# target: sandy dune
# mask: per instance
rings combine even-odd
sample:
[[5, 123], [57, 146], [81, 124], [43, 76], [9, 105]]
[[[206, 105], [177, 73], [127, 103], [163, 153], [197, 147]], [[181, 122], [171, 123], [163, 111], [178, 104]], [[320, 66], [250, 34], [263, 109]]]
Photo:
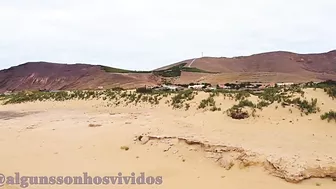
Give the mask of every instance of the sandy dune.
[[[336, 176], [336, 130], [335, 123], [320, 120], [319, 113], [301, 117], [299, 111], [294, 108], [291, 114], [288, 108], [275, 108], [275, 103], [258, 113], [259, 117], [235, 121], [221, 112], [204, 112], [195, 108], [201, 99], [207, 98], [207, 94], [201, 92], [191, 103], [190, 110], [173, 110], [162, 102], [157, 107], [145, 104], [114, 107], [106, 107], [106, 101], [101, 100], [54, 102], [40, 102], [0, 106], [0, 144], [2, 151], [0, 159], [2, 163], [0, 172], [7, 176], [19, 171], [21, 175], [54, 176], [80, 176], [84, 172], [88, 172], [90, 176], [105, 176], [116, 175], [119, 171], [128, 176], [131, 172], [139, 173], [144, 171], [146, 175], [163, 177], [163, 185], [120, 185], [121, 188], [203, 188], [317, 188], [334, 188], [336, 184], [331, 178], [320, 179], [314, 178], [296, 184], [290, 183], [312, 177]], [[321, 91], [306, 90], [306, 96], [318, 98], [318, 106], [324, 112], [336, 107], [336, 102]], [[223, 111], [237, 102], [216, 96], [216, 101]], [[61, 185], [62, 188], [111, 188], [111, 185], [89, 185], [85, 186], [71, 185]], [[28, 188], [49, 188], [54, 186], [46, 185], [33, 185]], [[129, 147], [128, 151], [120, 149], [121, 145]], [[3, 188], [20, 188], [17, 186], [6, 186]], [[144, 136], [139, 140], [135, 140], [138, 136]], [[89, 127], [90, 123], [98, 127]]]

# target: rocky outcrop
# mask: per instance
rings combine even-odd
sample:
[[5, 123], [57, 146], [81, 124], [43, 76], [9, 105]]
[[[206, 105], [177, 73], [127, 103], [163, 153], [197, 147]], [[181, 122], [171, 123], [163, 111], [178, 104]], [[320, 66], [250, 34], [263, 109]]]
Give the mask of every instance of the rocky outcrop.
[[172, 136], [162, 136], [144, 135], [140, 135], [135, 138], [135, 142], [136, 141], [144, 145], [151, 141], [162, 142], [167, 143], [171, 146], [175, 145], [177, 140], [178, 143], [183, 143], [189, 146], [197, 146], [200, 151], [204, 152], [206, 157], [212, 159], [216, 162], [222, 167], [228, 170], [235, 165], [239, 166], [240, 168], [252, 166], [260, 166], [264, 168], [268, 172], [272, 175], [283, 179], [289, 182], [296, 183], [306, 179], [313, 178], [325, 178], [327, 177], [336, 178], [336, 164], [330, 164], [330, 166], [310, 165], [303, 162], [295, 162], [290, 159], [282, 158], [266, 154], [261, 154], [253, 152], [254, 151], [244, 149], [240, 147], [231, 146], [227, 146], [222, 144], [213, 144], [208, 141], [203, 141], [191, 138]]

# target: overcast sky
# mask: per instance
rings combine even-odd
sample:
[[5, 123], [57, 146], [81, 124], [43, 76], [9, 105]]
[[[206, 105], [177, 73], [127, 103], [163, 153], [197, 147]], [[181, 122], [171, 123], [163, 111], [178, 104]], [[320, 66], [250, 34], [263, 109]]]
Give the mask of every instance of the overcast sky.
[[324, 52], [336, 49], [336, 27], [335, 23], [336, 13], [336, 0], [330, 0], [94, 0], [0, 0], [0, 68], [6, 68], [29, 61], [45, 61], [67, 63], [81, 63], [100, 64], [135, 70], [148, 70], [187, 59], [199, 57], [203, 51], [205, 56], [219, 56], [228, 57], [253, 54], [262, 52], [280, 50], [291, 51], [301, 53], [311, 53]]

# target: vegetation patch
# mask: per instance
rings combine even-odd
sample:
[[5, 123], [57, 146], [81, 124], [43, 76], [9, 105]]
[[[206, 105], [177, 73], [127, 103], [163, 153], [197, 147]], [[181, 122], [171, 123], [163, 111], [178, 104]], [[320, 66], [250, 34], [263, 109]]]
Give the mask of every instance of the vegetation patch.
[[327, 112], [320, 116], [321, 119], [323, 120], [327, 120], [329, 123], [332, 119], [333, 120], [336, 122], [336, 111], [330, 110], [331, 111]]
[[249, 113], [247, 111], [243, 111], [243, 108], [246, 107], [250, 107], [252, 109], [252, 113], [253, 117], [255, 116], [255, 112], [256, 112], [255, 108], [258, 106], [253, 103], [253, 102], [246, 99], [242, 100], [237, 104], [230, 108], [231, 109], [226, 110], [226, 112], [228, 116], [233, 118], [234, 119], [244, 119], [249, 117]]
[[308, 88], [315, 88], [313, 89], [319, 88], [324, 90], [324, 92], [325, 92], [333, 99], [335, 99], [336, 97], [336, 81], [330, 80], [326, 80], [328, 81], [325, 81], [317, 83], [309, 82], [305, 84], [305, 87]]
[[321, 110], [319, 109], [321, 108], [317, 107], [317, 99], [311, 99], [311, 101], [310, 102], [306, 100], [301, 100], [300, 98], [296, 98], [292, 100], [290, 99], [285, 100], [285, 102], [282, 102], [282, 106], [284, 107], [289, 105], [291, 104], [297, 106], [301, 112], [306, 114], [306, 115], [318, 112]]
[[216, 103], [214, 99], [215, 94], [216, 95], [215, 93], [211, 93], [207, 99], [203, 99], [200, 103], [198, 107], [198, 109], [205, 109], [206, 107], [210, 107], [210, 111], [221, 111], [221, 108], [220, 107], [216, 107]]
[[258, 102], [256, 106], [257, 108], [262, 110], [264, 107], [268, 107], [271, 103], [264, 100], [261, 100], [263, 101]]
[[[254, 85], [253, 85], [249, 82], [243, 82], [241, 83], [228, 83], [224, 84], [225, 86], [231, 88], [229, 89], [234, 89], [238, 90], [244, 88], [257, 88], [261, 86], [260, 84]], [[219, 86], [216, 87], [219, 88]]]
[[218, 73], [216, 72], [211, 72], [207, 71], [192, 67], [183, 67], [182, 66], [181, 71], [187, 72], [191, 72], [206, 73]]
[[308, 88], [323, 88], [321, 89], [325, 88], [336, 87], [336, 81], [330, 80], [326, 80], [328, 81], [325, 81], [317, 83], [309, 82], [305, 84], [305, 87]]
[[153, 72], [154, 75], [165, 77], [177, 77], [181, 76], [181, 72], [182, 68], [186, 65], [186, 63], [182, 63], [182, 64], [177, 65], [170, 68], [164, 70], [154, 71]]
[[9, 104], [15, 104], [27, 102], [40, 101], [48, 100], [63, 101], [73, 99], [80, 99], [84, 100], [98, 97], [97, 92], [93, 91], [85, 91], [87, 92], [79, 91], [75, 91], [71, 93], [65, 91], [57, 92], [42, 92], [37, 91], [33, 92], [21, 92], [14, 94], [8, 96], [5, 100], [4, 105]]
[[[184, 104], [186, 101], [190, 101], [194, 99], [195, 95], [195, 93], [191, 90], [186, 90], [184, 91], [179, 91], [176, 95], [171, 98], [171, 104], [173, 107], [174, 108], [178, 108], [178, 109], [182, 108]], [[189, 109], [190, 105], [188, 108], [185, 109]]]
[[137, 88], [136, 91], [138, 93], [152, 93], [153, 91], [154, 90], [144, 87], [140, 87], [142, 88]]
[[[10, 94], [11, 95], [0, 95], [0, 98], [4, 104], [14, 104], [27, 102], [53, 100], [53, 101], [80, 100], [101, 99], [107, 101], [107, 106], [114, 106], [144, 103], [155, 105], [159, 104], [162, 99], [169, 96], [172, 97], [167, 99], [166, 104], [173, 107], [175, 109], [183, 109], [188, 110], [192, 106], [187, 102], [193, 100], [198, 93], [190, 89], [182, 91], [171, 91], [155, 90], [144, 87], [140, 87], [134, 91], [128, 91], [121, 88], [116, 88], [96, 91], [90, 90], [81, 91], [77, 90], [71, 91], [60, 91], [56, 92], [38, 91], [28, 91]], [[299, 97], [295, 98], [294, 94], [298, 94], [302, 97], [304, 97], [304, 92], [301, 87], [297, 85], [295, 85], [288, 87], [281, 87], [267, 88], [261, 93], [256, 94], [260, 100], [255, 104], [247, 98], [253, 94], [253, 91], [226, 90], [220, 89], [208, 91], [209, 97], [201, 101], [197, 108], [200, 109], [206, 109], [212, 111], [221, 111], [221, 108], [216, 106], [215, 97], [218, 97], [222, 94], [226, 98], [239, 102], [227, 111], [229, 115], [235, 117], [238, 119], [248, 117], [249, 113], [253, 116], [257, 108], [261, 110], [275, 102], [280, 103], [283, 107], [290, 106], [298, 108], [302, 114], [309, 114], [318, 112], [321, 110], [317, 106], [317, 99], [306, 100]], [[327, 84], [321, 84], [315, 86], [326, 87], [324, 89], [328, 95], [334, 98], [335, 94], [335, 87], [329, 83]], [[242, 111], [246, 107], [252, 108], [253, 112]], [[184, 66], [183, 63], [177, 66]]]
[[281, 94], [281, 89], [279, 88], [268, 88], [266, 89], [265, 89], [263, 93], [259, 94], [258, 97], [263, 100], [266, 101], [270, 102], [271, 104], [275, 102], [279, 102], [279, 104], [284, 96], [284, 94]]
[[247, 111], [243, 111], [242, 108], [238, 107], [233, 107], [231, 108], [226, 111], [228, 116], [234, 119], [245, 119], [249, 117], [249, 113]]
[[328, 88], [325, 88], [324, 90], [329, 96], [330, 97], [334, 100], [336, 97], [336, 87], [332, 87]]
[[181, 63], [181, 64], [173, 66], [167, 69], [157, 71], [153, 71], [153, 74], [158, 76], [165, 77], [177, 77], [181, 76], [182, 71], [186, 72], [190, 72], [207, 73], [216, 73], [214, 72], [210, 72], [196, 68], [185, 67], [187, 63]]
[[240, 107], [247, 107], [256, 108], [256, 105], [252, 102], [248, 100], [243, 100], [239, 102], [237, 106]]
[[241, 100], [243, 100], [249, 97], [250, 97], [250, 93], [247, 91], [240, 91], [235, 94], [235, 99], [236, 101]]
[[101, 66], [102, 70], [106, 71], [104, 72], [115, 73], [151, 73], [151, 71], [135, 71], [122, 69], [116, 68], [105, 66]]

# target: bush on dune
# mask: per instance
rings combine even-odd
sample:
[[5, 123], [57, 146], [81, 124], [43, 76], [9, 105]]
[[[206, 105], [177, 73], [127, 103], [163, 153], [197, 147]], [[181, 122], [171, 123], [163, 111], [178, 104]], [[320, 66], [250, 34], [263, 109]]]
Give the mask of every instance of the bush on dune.
[[329, 96], [330, 97], [333, 99], [335, 99], [336, 97], [336, 87], [331, 87], [329, 88], [325, 88], [324, 90]]
[[249, 117], [249, 115], [247, 111], [243, 111], [242, 108], [238, 107], [234, 107], [227, 110], [227, 115], [232, 118], [235, 119], [244, 119]]
[[239, 102], [238, 106], [241, 107], [248, 107], [255, 108], [256, 106], [254, 103], [248, 100], [243, 100]]
[[324, 114], [319, 117], [323, 120], [327, 120], [329, 123], [332, 119], [333, 120], [336, 122], [336, 111], [330, 110], [331, 111], [324, 113], [326, 114]]
[[266, 107], [270, 105], [272, 103], [270, 103], [266, 101], [263, 100], [259, 102], [256, 106], [258, 109], [263, 109], [261, 108]]
[[235, 94], [235, 99], [236, 101], [240, 100], [244, 100], [249, 97], [250, 97], [250, 93], [247, 91], [239, 91], [239, 92]]
[[194, 99], [195, 95], [195, 93], [191, 90], [187, 90], [185, 91], [181, 91], [176, 94], [176, 95], [171, 98], [171, 106], [172, 104], [173, 108], [177, 108], [179, 109], [183, 107], [183, 105], [186, 101], [190, 101]]
[[199, 109], [203, 109], [209, 106], [215, 106], [215, 101], [213, 97], [209, 96], [207, 99], [203, 99], [200, 103], [198, 107]]
[[319, 111], [319, 108], [317, 106], [317, 99], [311, 99], [311, 102], [310, 102], [306, 100], [301, 100], [300, 98], [296, 98], [292, 100], [286, 100], [287, 105], [288, 104], [292, 104], [295, 105], [299, 108], [301, 112], [305, 113], [307, 115], [313, 113], [315, 113]]

